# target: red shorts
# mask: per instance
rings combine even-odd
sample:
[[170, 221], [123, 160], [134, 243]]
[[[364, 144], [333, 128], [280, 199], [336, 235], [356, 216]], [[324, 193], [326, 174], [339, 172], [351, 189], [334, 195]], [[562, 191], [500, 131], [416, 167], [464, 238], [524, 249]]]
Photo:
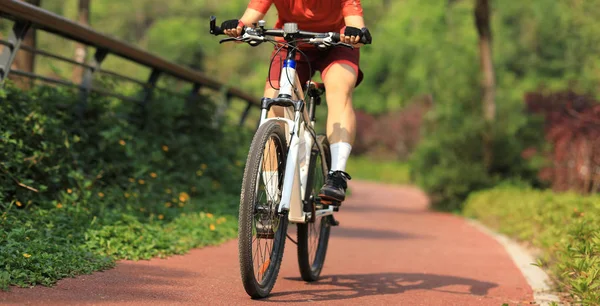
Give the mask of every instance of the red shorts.
[[[335, 63], [346, 64], [353, 68], [357, 76], [356, 87], [360, 84], [363, 78], [363, 74], [359, 67], [359, 49], [351, 49], [343, 47], [336, 47], [326, 51], [322, 51], [315, 49], [300, 50], [306, 55], [306, 57], [298, 51], [296, 55], [296, 71], [303, 87], [308, 80], [312, 78], [317, 70], [320, 72], [323, 79], [331, 66]], [[283, 48], [278, 54], [276, 49], [271, 55], [272, 61], [268, 79], [274, 87], [279, 87], [279, 83], [283, 62], [287, 56], [287, 49]]]

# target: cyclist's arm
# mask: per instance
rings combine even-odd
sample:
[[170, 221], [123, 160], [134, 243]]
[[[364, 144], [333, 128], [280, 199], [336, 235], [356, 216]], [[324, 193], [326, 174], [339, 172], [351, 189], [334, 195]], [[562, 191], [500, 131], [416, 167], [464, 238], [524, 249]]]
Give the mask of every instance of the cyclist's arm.
[[246, 10], [243, 15], [239, 20], [238, 26], [236, 28], [224, 30], [225, 34], [232, 37], [237, 37], [241, 36], [243, 29], [242, 27], [245, 26], [252, 27], [253, 24], [263, 19], [268, 10], [272, 4], [272, 0], [251, 0]]
[[345, 21], [345, 25], [348, 26], [357, 28], [361, 29], [361, 28], [365, 27], [365, 25], [364, 18], [361, 16], [348, 16], [344, 18]]
[[[362, 15], [362, 8], [360, 4], [360, 1], [356, 0], [345, 0], [343, 10], [345, 25], [348, 27], [352, 27], [362, 29], [365, 25], [364, 19]], [[347, 43], [351, 43], [355, 44], [355, 47], [359, 47], [364, 44], [358, 44], [359, 38], [360, 37], [356, 37], [354, 41], [346, 40], [345, 35], [341, 34], [341, 41], [345, 41]]]
[[273, 3], [273, 0], [251, 0], [244, 14], [240, 20], [247, 26], [252, 26], [253, 23], [257, 23], [259, 20], [263, 19], [266, 14]]
[[248, 8], [243, 15], [240, 20], [245, 26], [253, 27], [252, 26], [252, 24], [256, 23], [262, 19], [263, 19], [265, 15], [266, 14], [251, 8]]
[[[347, 27], [353, 27], [359, 29], [361, 29], [365, 27], [365, 21], [363, 17], [359, 15], [351, 15], [349, 16], [345, 16], [344, 19], [344, 23], [345, 23]], [[354, 41], [346, 41], [346, 37], [343, 33], [340, 36], [341, 41], [345, 41], [346, 43], [350, 43], [354, 44], [355, 47], [361, 47], [363, 44], [358, 43], [360, 39], [359, 37], [356, 37]]]

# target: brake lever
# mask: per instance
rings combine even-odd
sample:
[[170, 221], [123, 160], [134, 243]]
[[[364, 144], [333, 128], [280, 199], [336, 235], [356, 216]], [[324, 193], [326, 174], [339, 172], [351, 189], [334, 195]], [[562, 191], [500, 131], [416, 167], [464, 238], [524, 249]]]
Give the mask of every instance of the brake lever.
[[228, 37], [230, 38], [221, 39], [219, 42], [220, 44], [223, 43], [233, 41], [241, 41], [241, 39], [240, 38]]
[[354, 49], [354, 46], [346, 43], [339, 42], [334, 45], [335, 46], [341, 46], [346, 47], [352, 49]]

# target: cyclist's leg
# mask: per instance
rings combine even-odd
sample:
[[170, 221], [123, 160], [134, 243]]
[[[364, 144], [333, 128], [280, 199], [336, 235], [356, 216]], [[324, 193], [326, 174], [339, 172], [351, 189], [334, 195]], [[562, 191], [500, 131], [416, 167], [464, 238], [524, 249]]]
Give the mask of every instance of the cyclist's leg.
[[354, 67], [350, 64], [342, 62], [334, 62], [324, 70], [323, 80], [326, 88], [326, 98], [328, 107], [327, 130], [328, 139], [330, 143], [332, 158], [332, 171], [345, 171], [346, 162], [349, 157], [351, 149], [355, 139], [356, 124], [356, 120], [352, 102], [352, 94], [358, 77], [358, 73]]
[[342, 51], [338, 48], [333, 50], [323, 60], [321, 64], [322, 77], [325, 84], [328, 109], [327, 133], [330, 144], [331, 160], [331, 170], [324, 185], [319, 192], [319, 196], [322, 202], [340, 203], [344, 201], [347, 187], [346, 181], [351, 178], [345, 171], [347, 161], [349, 157], [355, 137], [355, 131], [356, 119], [352, 104], [352, 94], [359, 78], [358, 59], [358, 50]]

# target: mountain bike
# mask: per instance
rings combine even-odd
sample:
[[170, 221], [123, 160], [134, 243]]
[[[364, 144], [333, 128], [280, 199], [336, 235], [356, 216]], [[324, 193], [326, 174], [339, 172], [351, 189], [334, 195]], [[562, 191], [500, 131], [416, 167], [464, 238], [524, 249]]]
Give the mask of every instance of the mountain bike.
[[[297, 77], [295, 58], [300, 44], [312, 44], [322, 51], [337, 46], [354, 48], [350, 45], [340, 42], [340, 33], [319, 33], [300, 31], [296, 23], [286, 23], [282, 29], [265, 29], [265, 21], [260, 20], [253, 28], [246, 26], [241, 37], [221, 39], [220, 43], [235, 41], [245, 42], [254, 47], [267, 41], [288, 50], [288, 55], [282, 66], [278, 97], [264, 97], [261, 101], [261, 112], [259, 126], [252, 140], [243, 176], [239, 212], [239, 258], [242, 282], [247, 293], [253, 298], [262, 298], [268, 296], [277, 279], [284, 251], [286, 237], [293, 241], [287, 232], [289, 222], [297, 225], [297, 245], [299, 269], [303, 280], [310, 282], [317, 280], [322, 270], [327, 250], [331, 227], [339, 225], [334, 215], [340, 203], [326, 202], [318, 197], [319, 190], [323, 185], [331, 163], [329, 145], [324, 135], [317, 135], [315, 128], [316, 107], [320, 105], [325, 86], [308, 80], [305, 92]], [[267, 118], [271, 106], [284, 107], [284, 117]], [[211, 16], [210, 33], [214, 35], [225, 34], [216, 24], [216, 18]]]

